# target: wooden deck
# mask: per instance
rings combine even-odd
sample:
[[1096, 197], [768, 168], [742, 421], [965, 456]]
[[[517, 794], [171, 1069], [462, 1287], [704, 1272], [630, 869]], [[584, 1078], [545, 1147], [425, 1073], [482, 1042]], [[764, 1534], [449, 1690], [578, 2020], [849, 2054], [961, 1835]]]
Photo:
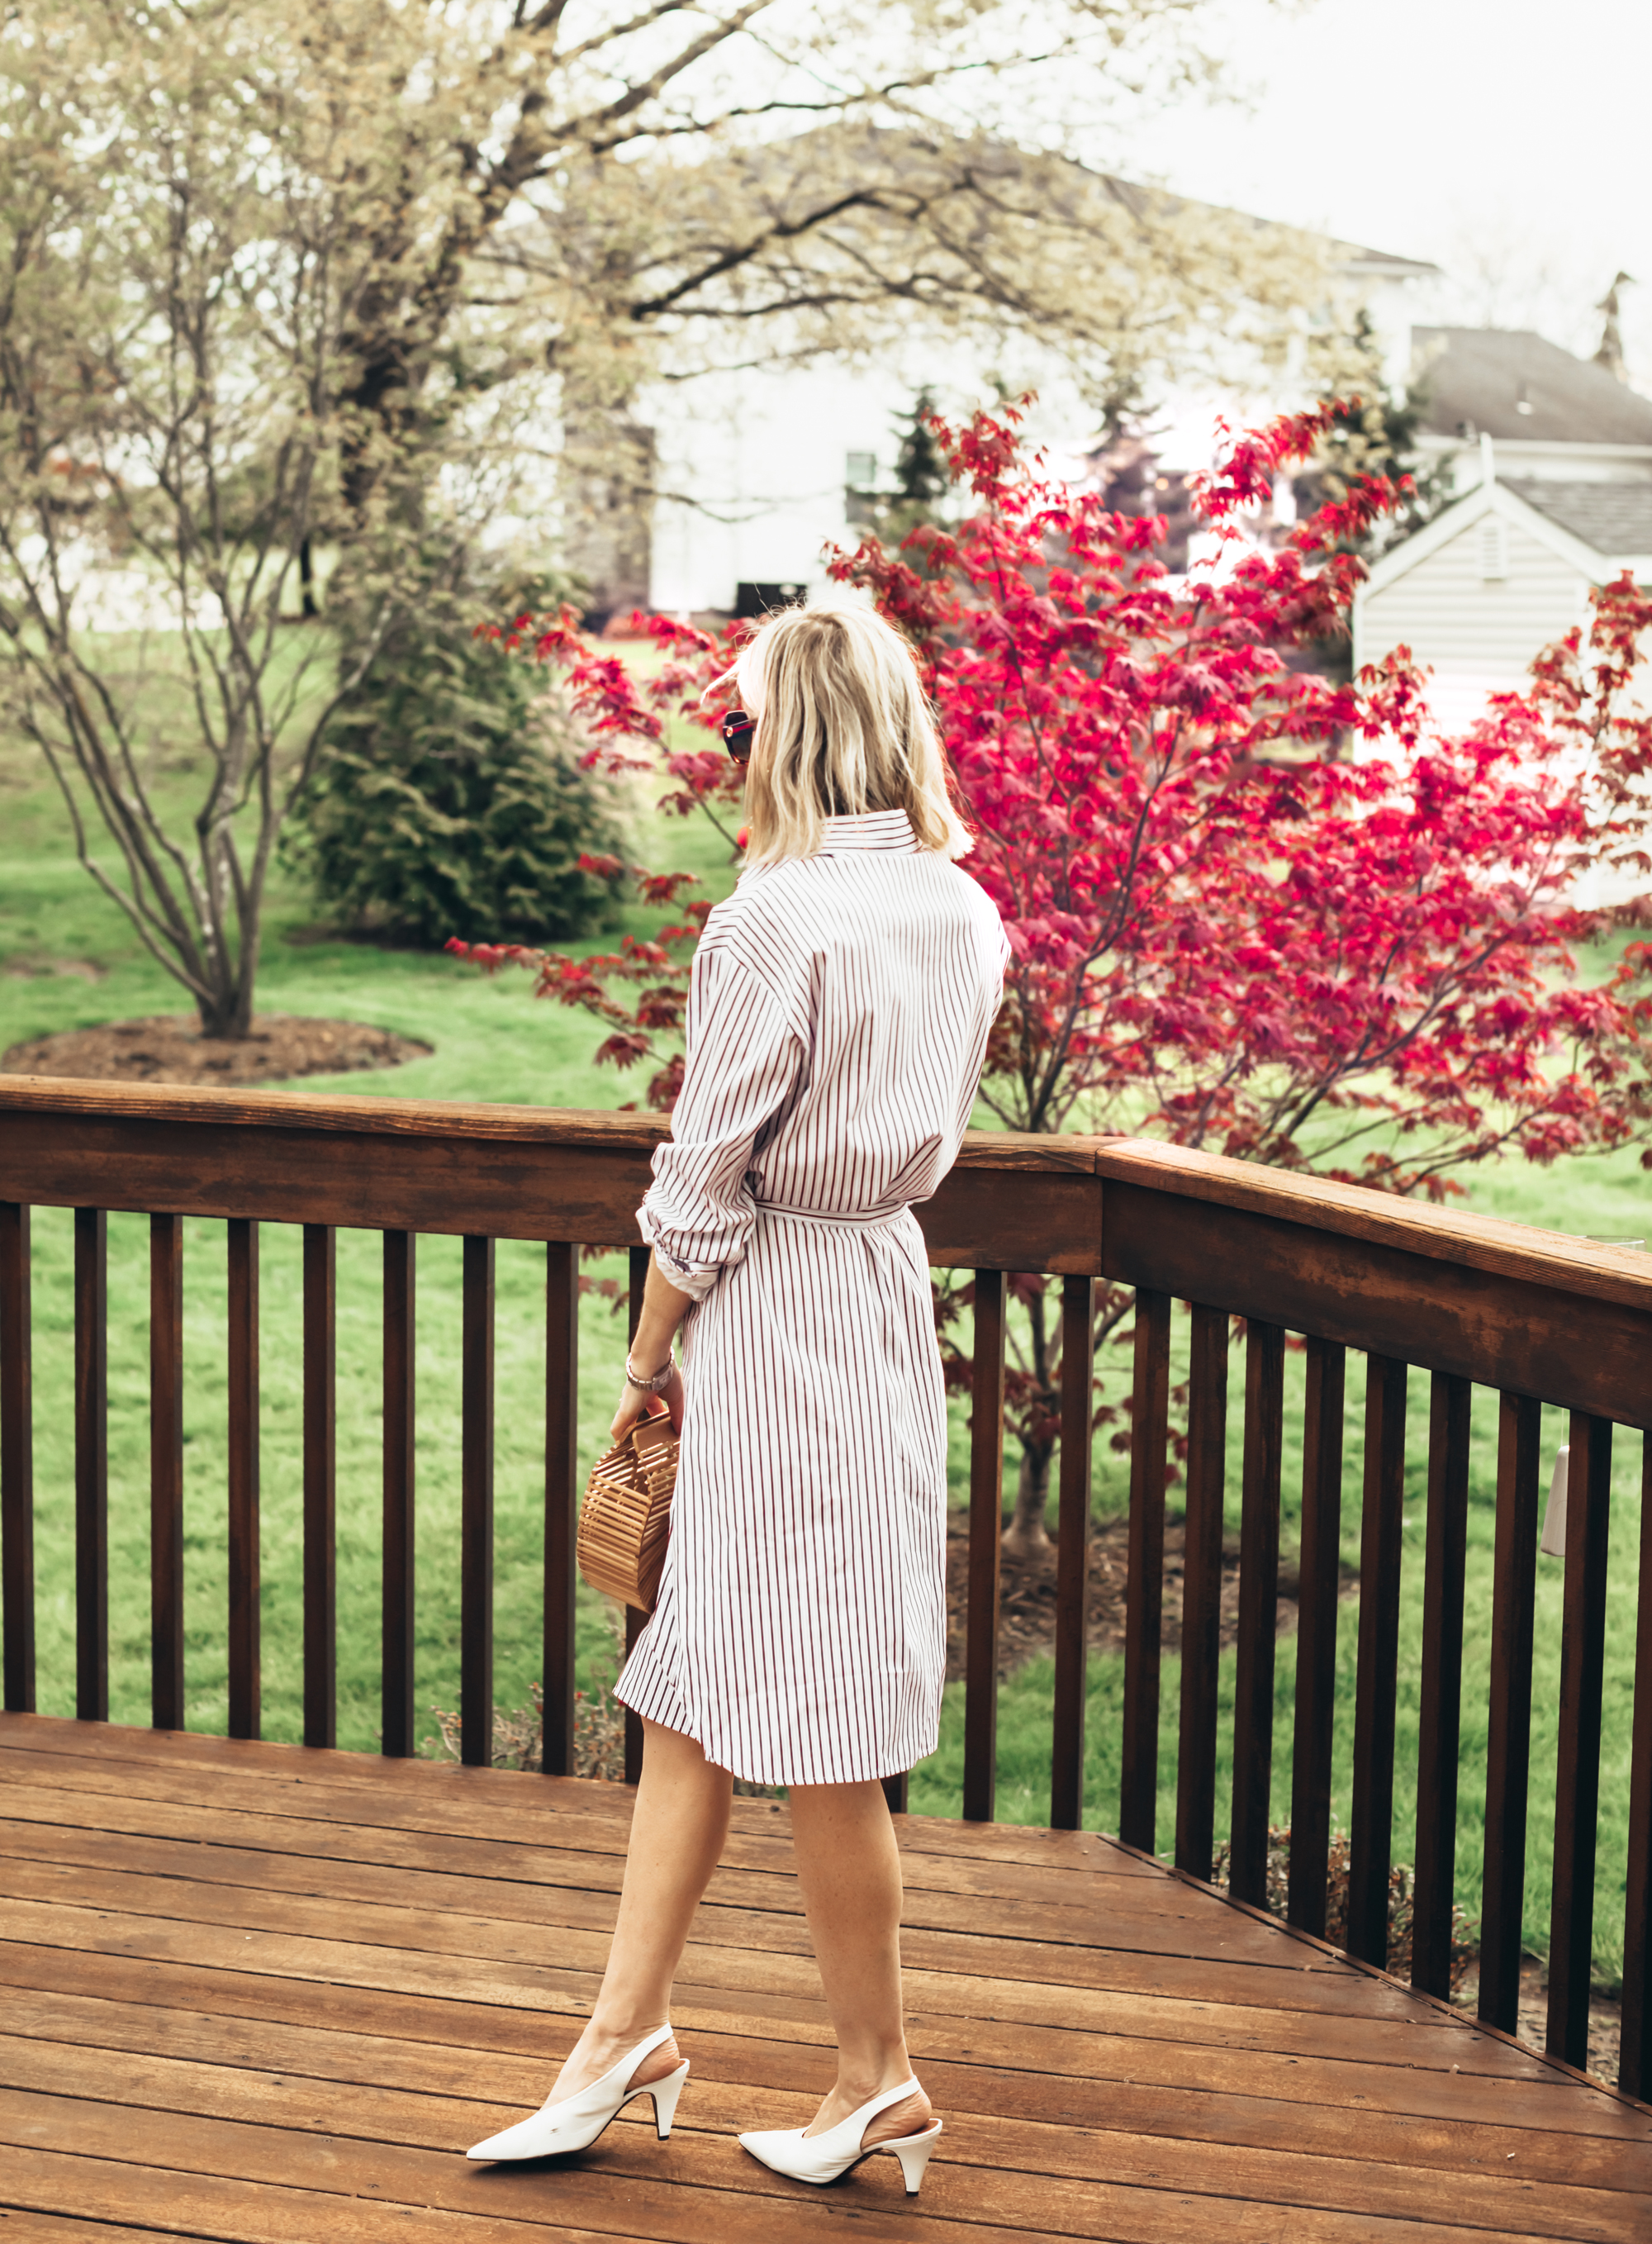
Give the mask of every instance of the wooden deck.
[[772, 2177], [737, 2148], [737, 2128], [800, 2123], [829, 2077], [829, 2034], [799, 1914], [781, 1807], [737, 1801], [733, 1834], [684, 1963], [674, 2020], [695, 2068], [669, 2146], [640, 2119], [619, 2123], [581, 2160], [503, 2171], [469, 2167], [459, 2151], [538, 2101], [595, 1989], [618, 1882], [630, 1795], [623, 1788], [11, 1715], [0, 1719], [0, 2241], [164, 2236], [284, 2244], [529, 2244], [536, 2236], [788, 2244], [853, 2221], [853, 2236], [980, 2244], [1022, 2236], [1317, 2244], [1538, 2237], [1642, 2244], [1652, 2233], [1652, 2113], [1096, 1836], [903, 1818], [910, 2003], [915, 2059], [948, 2132], [911, 2210], [889, 2159], [821, 2193]]

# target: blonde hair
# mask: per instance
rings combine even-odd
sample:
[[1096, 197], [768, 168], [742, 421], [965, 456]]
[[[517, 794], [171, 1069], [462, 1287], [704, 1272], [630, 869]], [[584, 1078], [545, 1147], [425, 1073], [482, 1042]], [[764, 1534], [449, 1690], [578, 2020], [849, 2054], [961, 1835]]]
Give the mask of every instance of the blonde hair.
[[826, 816], [904, 810], [920, 847], [956, 858], [973, 844], [954, 806], [943, 750], [910, 645], [871, 606], [831, 598], [782, 611], [765, 621], [744, 649], [735, 669], [742, 695], [759, 713], [746, 784], [750, 863], [813, 855], [821, 847]]

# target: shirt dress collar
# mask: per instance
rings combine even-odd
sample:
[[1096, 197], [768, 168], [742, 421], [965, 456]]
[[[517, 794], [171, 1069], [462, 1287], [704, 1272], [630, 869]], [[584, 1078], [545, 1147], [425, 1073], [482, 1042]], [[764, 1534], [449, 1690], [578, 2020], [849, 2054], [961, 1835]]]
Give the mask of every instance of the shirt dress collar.
[[919, 847], [907, 814], [901, 810], [826, 818], [820, 848], [821, 855], [836, 855], [855, 850], [903, 854], [915, 853]]

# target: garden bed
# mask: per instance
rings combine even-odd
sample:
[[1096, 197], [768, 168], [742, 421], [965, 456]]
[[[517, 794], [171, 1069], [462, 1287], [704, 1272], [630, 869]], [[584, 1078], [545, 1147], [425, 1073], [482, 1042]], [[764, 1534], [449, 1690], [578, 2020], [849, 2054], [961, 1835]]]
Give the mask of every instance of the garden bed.
[[[1021, 1556], [1004, 1551], [1001, 1563], [1000, 1675], [1006, 1679], [1055, 1649], [1057, 1554], [1053, 1538], [1047, 1549]], [[1094, 1524], [1089, 1548], [1088, 1639], [1092, 1650], [1123, 1651], [1129, 1520], [1119, 1517]], [[968, 1611], [968, 1524], [967, 1514], [954, 1512], [950, 1519], [948, 1538], [948, 1680], [962, 1678]], [[1183, 1519], [1166, 1517], [1161, 1642], [1165, 1652], [1178, 1655], [1181, 1647], [1185, 1529]], [[1237, 1641], [1239, 1544], [1237, 1535], [1224, 1539], [1219, 1629], [1222, 1649], [1228, 1650]], [[1293, 1559], [1280, 1558], [1276, 1621], [1279, 1635], [1293, 1633], [1297, 1626], [1298, 1578]], [[1358, 1598], [1359, 1570], [1345, 1560], [1340, 1563], [1340, 1596]]]
[[156, 1015], [70, 1030], [15, 1044], [0, 1055], [0, 1071], [64, 1078], [162, 1082], [185, 1085], [252, 1085], [394, 1067], [430, 1055], [432, 1045], [379, 1027], [355, 1022], [280, 1014], [259, 1015], [247, 1038], [234, 1040], [206, 1038], [189, 1015]]

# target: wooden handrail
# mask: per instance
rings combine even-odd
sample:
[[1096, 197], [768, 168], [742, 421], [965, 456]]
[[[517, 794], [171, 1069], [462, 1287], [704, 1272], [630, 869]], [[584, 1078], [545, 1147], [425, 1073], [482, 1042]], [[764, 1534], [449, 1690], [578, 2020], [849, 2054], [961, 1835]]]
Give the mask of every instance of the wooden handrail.
[[[1344, 1515], [1344, 1396], [1363, 1354], [1366, 1423], [1348, 1946], [1369, 1962], [1384, 1961], [1392, 1816], [1407, 1409], [1426, 1389], [1430, 1428], [1413, 1984], [1446, 1991], [1454, 1876], [1471, 1382], [1501, 1394], [1480, 2015], [1514, 2024], [1524, 1891], [1541, 1404], [1573, 1413], [1554, 1858], [1549, 2047], [1574, 2064], [1587, 2050], [1612, 1428], [1652, 1426], [1652, 1257], [1198, 1152], [1119, 1138], [971, 1133], [941, 1190], [917, 1209], [930, 1262], [975, 1272], [968, 1626], [966, 1650], [964, 1814], [993, 1815], [1007, 1271], [1063, 1279], [1058, 1583], [1051, 1822], [1072, 1827], [1084, 1803], [1089, 1358], [1098, 1278], [1136, 1289], [1120, 1829], [1149, 1850], [1158, 1843], [1162, 1582], [1173, 1334], [1177, 1303], [1192, 1305], [1176, 1852], [1180, 1868], [1208, 1876], [1214, 1845], [1223, 1525], [1231, 1318], [1247, 1319], [1238, 1645], [1231, 1841], [1232, 1891], [1266, 1900], [1268, 1826], [1276, 1800], [1291, 1801], [1289, 1916], [1311, 1932], [1325, 1926]], [[581, 1247], [627, 1249], [633, 1320], [647, 1260], [635, 1214], [665, 1125], [655, 1116], [0, 1077], [0, 1523], [3, 1524], [4, 1683], [7, 1705], [29, 1708], [34, 1697], [30, 1211], [35, 1205], [76, 1209], [77, 1709], [107, 1715], [106, 1213], [126, 1211], [150, 1220], [153, 1718], [183, 1720], [182, 1218], [226, 1222], [230, 1727], [256, 1736], [259, 1722], [258, 1227], [263, 1220], [303, 1229], [305, 1736], [330, 1741], [334, 1700], [333, 1253], [339, 1227], [384, 1234], [384, 1750], [411, 1750], [414, 1708], [414, 1340], [416, 1234], [463, 1238], [462, 1751], [469, 1761], [491, 1755], [493, 1242], [501, 1237], [546, 1244], [544, 1767], [572, 1766], [578, 1255]], [[1652, 2090], [1652, 1524], [1642, 1531], [1628, 1865], [1622, 2085]], [[1281, 1504], [1282, 1373], [1288, 1334], [1307, 1338], [1294, 1734], [1289, 1772], [1273, 1770], [1274, 1612]], [[638, 1768], [640, 1731], [628, 1724], [627, 1775]]]
[[1652, 1424], [1652, 1257], [1495, 1219], [1414, 1206], [1374, 1192], [1141, 1140], [1099, 1141], [1094, 1160], [1102, 1195], [1102, 1272], [1114, 1281], [1204, 1303], [1450, 1376], [1462, 1377], [1642, 1429]]
[[1082, 1141], [1095, 1146], [1095, 1170], [1104, 1179], [1289, 1223], [1308, 1230], [1440, 1261], [1500, 1277], [1642, 1308], [1652, 1307], [1652, 1256], [1503, 1219], [1397, 1198], [1389, 1193], [1149, 1140], [1113, 1137]]
[[[659, 1117], [511, 1106], [126, 1085], [0, 1076], [0, 1196], [17, 1202], [455, 1234], [569, 1241], [613, 1248], [637, 1243], [636, 1210], [649, 1182], [651, 1156], [667, 1130]], [[954, 1172], [920, 1211], [933, 1263], [1093, 1274], [1100, 1268], [1100, 1204], [1095, 1184], [1096, 1139], [971, 1132]], [[980, 1191], [981, 1172], [1014, 1173], [1016, 1190], [1008, 1200]]]

